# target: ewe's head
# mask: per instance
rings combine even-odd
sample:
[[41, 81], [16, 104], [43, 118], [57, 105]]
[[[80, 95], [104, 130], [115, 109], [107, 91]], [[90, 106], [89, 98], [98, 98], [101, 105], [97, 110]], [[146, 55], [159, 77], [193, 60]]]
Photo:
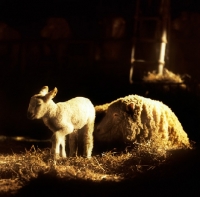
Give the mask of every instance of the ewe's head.
[[49, 108], [50, 107], [48, 107], [51, 100], [56, 96], [57, 92], [58, 91], [56, 87], [52, 90], [53, 91], [48, 92], [48, 86], [44, 86], [40, 91], [39, 94], [37, 94], [31, 97], [27, 113], [27, 117], [30, 119], [39, 119], [43, 117], [46, 113]]
[[[97, 106], [95, 107], [97, 120], [95, 130], [94, 134], [96, 139], [99, 141], [107, 141], [107, 142], [115, 140], [124, 140], [125, 142], [129, 139], [126, 138], [129, 137], [129, 133], [133, 134], [132, 129], [133, 131], [132, 125], [134, 125], [134, 121], [133, 120], [132, 115], [134, 112], [135, 108], [135, 104], [134, 102], [128, 103], [123, 102], [122, 99], [118, 99], [120, 100], [115, 101], [108, 106], [106, 110], [105, 105], [101, 106]], [[101, 120], [98, 120], [99, 115], [101, 115]], [[105, 109], [103, 114], [103, 109]]]

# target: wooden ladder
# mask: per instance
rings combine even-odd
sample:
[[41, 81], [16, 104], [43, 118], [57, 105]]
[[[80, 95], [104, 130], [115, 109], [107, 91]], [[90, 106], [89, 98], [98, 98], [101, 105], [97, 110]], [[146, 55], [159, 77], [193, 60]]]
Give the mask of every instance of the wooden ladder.
[[158, 74], [162, 75], [165, 64], [166, 51], [167, 41], [169, 38], [169, 24], [170, 20], [169, 11], [169, 6], [170, 0], [137, 0], [136, 2], [135, 9], [133, 33], [132, 43], [131, 58], [131, 64], [129, 76], [129, 82], [132, 84], [134, 80], [140, 80], [144, 76], [145, 72], [157, 69]]

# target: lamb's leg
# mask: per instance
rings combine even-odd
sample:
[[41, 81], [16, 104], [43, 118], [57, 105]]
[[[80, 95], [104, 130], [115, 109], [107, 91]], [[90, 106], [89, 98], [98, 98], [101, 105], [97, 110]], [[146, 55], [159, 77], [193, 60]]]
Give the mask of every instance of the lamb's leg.
[[61, 157], [66, 158], [65, 144], [65, 136], [63, 136], [61, 140], [60, 138], [61, 148]]
[[74, 133], [69, 134], [69, 156], [72, 157], [76, 157], [77, 156], [78, 144], [78, 132], [76, 131], [72, 132]]
[[60, 154], [59, 155], [60, 151], [60, 146], [62, 146], [62, 149], [61, 156], [66, 157], [65, 146], [65, 136], [59, 132], [58, 131], [54, 133], [52, 137], [52, 149], [51, 151], [54, 156], [54, 158], [58, 158]]
[[52, 136], [51, 140], [52, 142], [51, 154], [55, 157], [53, 158], [57, 158], [59, 155], [60, 143], [59, 145], [58, 140], [55, 132]]
[[87, 125], [85, 125], [84, 130], [83, 138], [84, 148], [83, 156], [89, 158], [91, 157], [93, 146], [93, 135], [94, 125], [94, 121], [91, 121], [90, 123], [89, 121]]

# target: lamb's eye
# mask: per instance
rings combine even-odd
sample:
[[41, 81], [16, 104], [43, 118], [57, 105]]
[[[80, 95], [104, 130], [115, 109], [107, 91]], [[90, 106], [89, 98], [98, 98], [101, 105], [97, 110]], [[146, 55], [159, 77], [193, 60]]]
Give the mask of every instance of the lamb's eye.
[[41, 103], [37, 103], [36, 105], [37, 107], [41, 106]]

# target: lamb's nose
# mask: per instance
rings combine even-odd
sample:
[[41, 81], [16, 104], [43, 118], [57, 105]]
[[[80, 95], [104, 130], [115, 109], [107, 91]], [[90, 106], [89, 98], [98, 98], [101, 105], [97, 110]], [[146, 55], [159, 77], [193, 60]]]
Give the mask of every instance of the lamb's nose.
[[27, 118], [29, 119], [33, 119], [33, 114], [31, 112], [27, 112]]

